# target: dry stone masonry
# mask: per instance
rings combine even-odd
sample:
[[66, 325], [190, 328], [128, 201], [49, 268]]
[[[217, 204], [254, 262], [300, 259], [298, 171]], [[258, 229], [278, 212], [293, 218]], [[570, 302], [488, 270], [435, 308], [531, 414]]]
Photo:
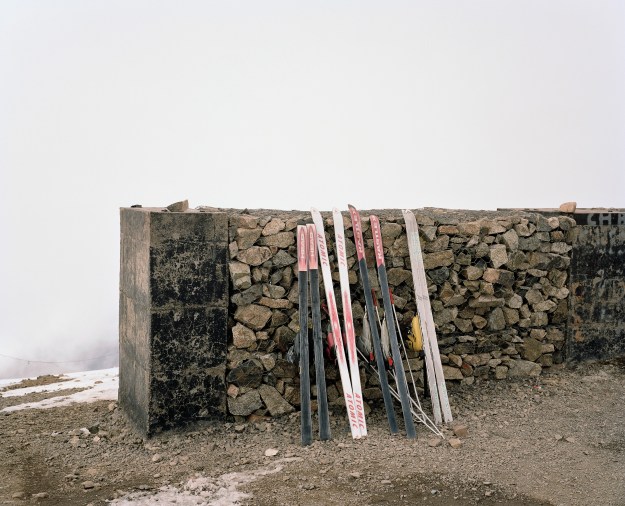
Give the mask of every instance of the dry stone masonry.
[[[471, 384], [479, 377], [503, 378], [536, 376], [545, 367], [562, 362], [568, 306], [567, 270], [569, 266], [575, 220], [566, 216], [545, 217], [535, 213], [464, 213], [424, 211], [417, 213], [424, 250], [424, 260], [445, 375], [448, 380]], [[289, 411], [299, 404], [297, 368], [284, 358], [299, 329], [298, 289], [296, 272], [295, 229], [298, 222], [308, 220], [308, 213], [257, 212], [233, 215], [230, 220], [229, 267], [231, 287], [231, 338], [228, 351], [228, 412], [242, 416]], [[388, 277], [399, 313], [400, 325], [405, 335], [416, 310], [405, 228], [400, 212], [381, 212], [383, 239], [388, 266]], [[358, 326], [364, 314], [364, 299], [357, 272], [355, 251], [348, 213], [344, 213], [346, 224], [347, 250], [354, 316]], [[330, 405], [343, 405], [337, 370], [329, 364], [327, 368]], [[378, 289], [367, 213], [362, 213], [370, 276], [374, 288]], [[370, 401], [381, 398], [376, 378], [363, 373], [364, 395]], [[327, 237], [330, 255], [334, 254], [331, 215], [326, 213]], [[422, 370], [423, 362], [415, 355], [410, 360], [413, 369]], [[269, 391], [274, 395], [268, 405]], [[332, 271], [338, 283], [338, 271]]]
[[[311, 222], [309, 213], [301, 211], [202, 209], [178, 213], [161, 210], [122, 210], [122, 276], [120, 329], [121, 375], [120, 396], [145, 432], [216, 414], [238, 417], [278, 416], [297, 410], [300, 401], [298, 367], [285, 358], [299, 330], [299, 317], [295, 233], [298, 223]], [[535, 377], [544, 369], [565, 361], [570, 323], [570, 272], [572, 253], [581, 229], [572, 215], [511, 210], [474, 212], [425, 209], [414, 212], [419, 224], [429, 291], [446, 380], [471, 386], [479, 378], [505, 379]], [[379, 215], [389, 279], [404, 336], [416, 311], [405, 228], [400, 210], [361, 211], [370, 279], [380, 301], [368, 215]], [[358, 327], [364, 315], [364, 298], [360, 282], [349, 212], [343, 212], [354, 320]], [[342, 413], [344, 402], [337, 368], [327, 361], [326, 370], [330, 408]], [[376, 377], [360, 371], [367, 410], [382, 400]], [[193, 220], [212, 222], [214, 237], [186, 238], [184, 221], [191, 215]], [[338, 286], [331, 213], [323, 213], [333, 276]], [[170, 228], [154, 230], [164, 216], [178, 216], [180, 231]], [[144, 287], [136, 293], [127, 273], [151, 280], [151, 292]], [[422, 361], [415, 353], [408, 360], [422, 386]], [[134, 215], [152, 216], [151, 240], [145, 224]], [[124, 377], [141, 378], [137, 386], [124, 383]], [[202, 370], [213, 371], [202, 380]], [[140, 409], [130, 407], [136, 400]], [[136, 262], [146, 264], [137, 270]], [[204, 256], [197, 248], [206, 248]]]

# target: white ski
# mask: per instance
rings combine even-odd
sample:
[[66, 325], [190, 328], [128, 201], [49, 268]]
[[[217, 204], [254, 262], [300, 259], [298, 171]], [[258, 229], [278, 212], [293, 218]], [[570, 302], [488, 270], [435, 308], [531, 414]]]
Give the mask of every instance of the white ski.
[[316, 229], [316, 235], [325, 293], [326, 297], [332, 330], [340, 376], [349, 419], [352, 436], [355, 440], [361, 437], [361, 435], [356, 410], [356, 406], [351, 384], [349, 371], [345, 354], [333, 285], [324, 230], [323, 220], [318, 210], [312, 207], [311, 213]]
[[347, 350], [351, 375], [351, 381], [360, 433], [362, 437], [367, 436], [367, 430], [363, 402], [357, 351], [356, 350], [356, 339], [353, 320], [346, 251], [343, 218], [341, 212], [334, 207], [333, 214], [338, 268], [339, 272], [345, 336], [345, 342]]
[[442, 423], [442, 416], [447, 424], [453, 420], [449, 403], [432, 314], [420, 242], [418, 225], [414, 214], [409, 210], [402, 210], [405, 221], [417, 309], [420, 318], [428, 380], [428, 384], [430, 391], [435, 421], [438, 424]]

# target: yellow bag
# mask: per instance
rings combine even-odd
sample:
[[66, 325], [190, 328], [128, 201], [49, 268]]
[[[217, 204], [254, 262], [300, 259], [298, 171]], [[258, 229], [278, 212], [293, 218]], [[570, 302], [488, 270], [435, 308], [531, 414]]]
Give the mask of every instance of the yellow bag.
[[409, 350], [417, 352], [422, 351], [423, 347], [423, 343], [422, 334], [421, 330], [419, 317], [417, 315], [412, 319], [411, 330], [408, 335], [407, 344]]

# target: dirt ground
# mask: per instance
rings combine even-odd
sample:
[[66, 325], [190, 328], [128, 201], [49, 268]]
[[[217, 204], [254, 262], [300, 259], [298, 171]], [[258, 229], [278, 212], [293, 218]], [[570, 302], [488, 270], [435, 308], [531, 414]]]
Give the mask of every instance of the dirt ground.
[[[332, 418], [332, 440], [300, 447], [298, 414], [278, 420], [259, 420], [242, 424], [210, 422], [145, 440], [135, 435], [114, 402], [101, 402], [46, 409], [30, 409], [0, 414], [0, 504], [47, 504], [51, 505], [142, 504], [366, 505], [424, 504], [429, 505], [625, 505], [625, 368], [621, 362], [555, 369], [532, 381], [482, 381], [470, 386], [448, 385], [455, 418], [469, 426], [460, 448], [450, 447], [451, 428], [444, 429], [447, 439], [438, 440], [420, 424], [416, 441], [389, 434], [383, 406], [375, 406], [368, 419], [369, 437], [353, 441], [342, 411], [335, 409]], [[14, 397], [0, 398], [0, 409], [16, 402]], [[19, 402], [40, 400], [42, 393], [20, 398]]]

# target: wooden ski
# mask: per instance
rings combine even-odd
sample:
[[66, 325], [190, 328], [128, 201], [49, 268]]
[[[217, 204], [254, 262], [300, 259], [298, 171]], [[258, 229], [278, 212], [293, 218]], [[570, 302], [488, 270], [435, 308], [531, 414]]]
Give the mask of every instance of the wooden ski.
[[406, 225], [407, 236], [417, 309], [421, 326], [428, 380], [432, 403], [435, 422], [441, 424], [443, 418], [446, 423], [453, 421], [440, 356], [430, 302], [420, 242], [418, 225], [414, 214], [409, 210], [404, 210], [403, 214]]

